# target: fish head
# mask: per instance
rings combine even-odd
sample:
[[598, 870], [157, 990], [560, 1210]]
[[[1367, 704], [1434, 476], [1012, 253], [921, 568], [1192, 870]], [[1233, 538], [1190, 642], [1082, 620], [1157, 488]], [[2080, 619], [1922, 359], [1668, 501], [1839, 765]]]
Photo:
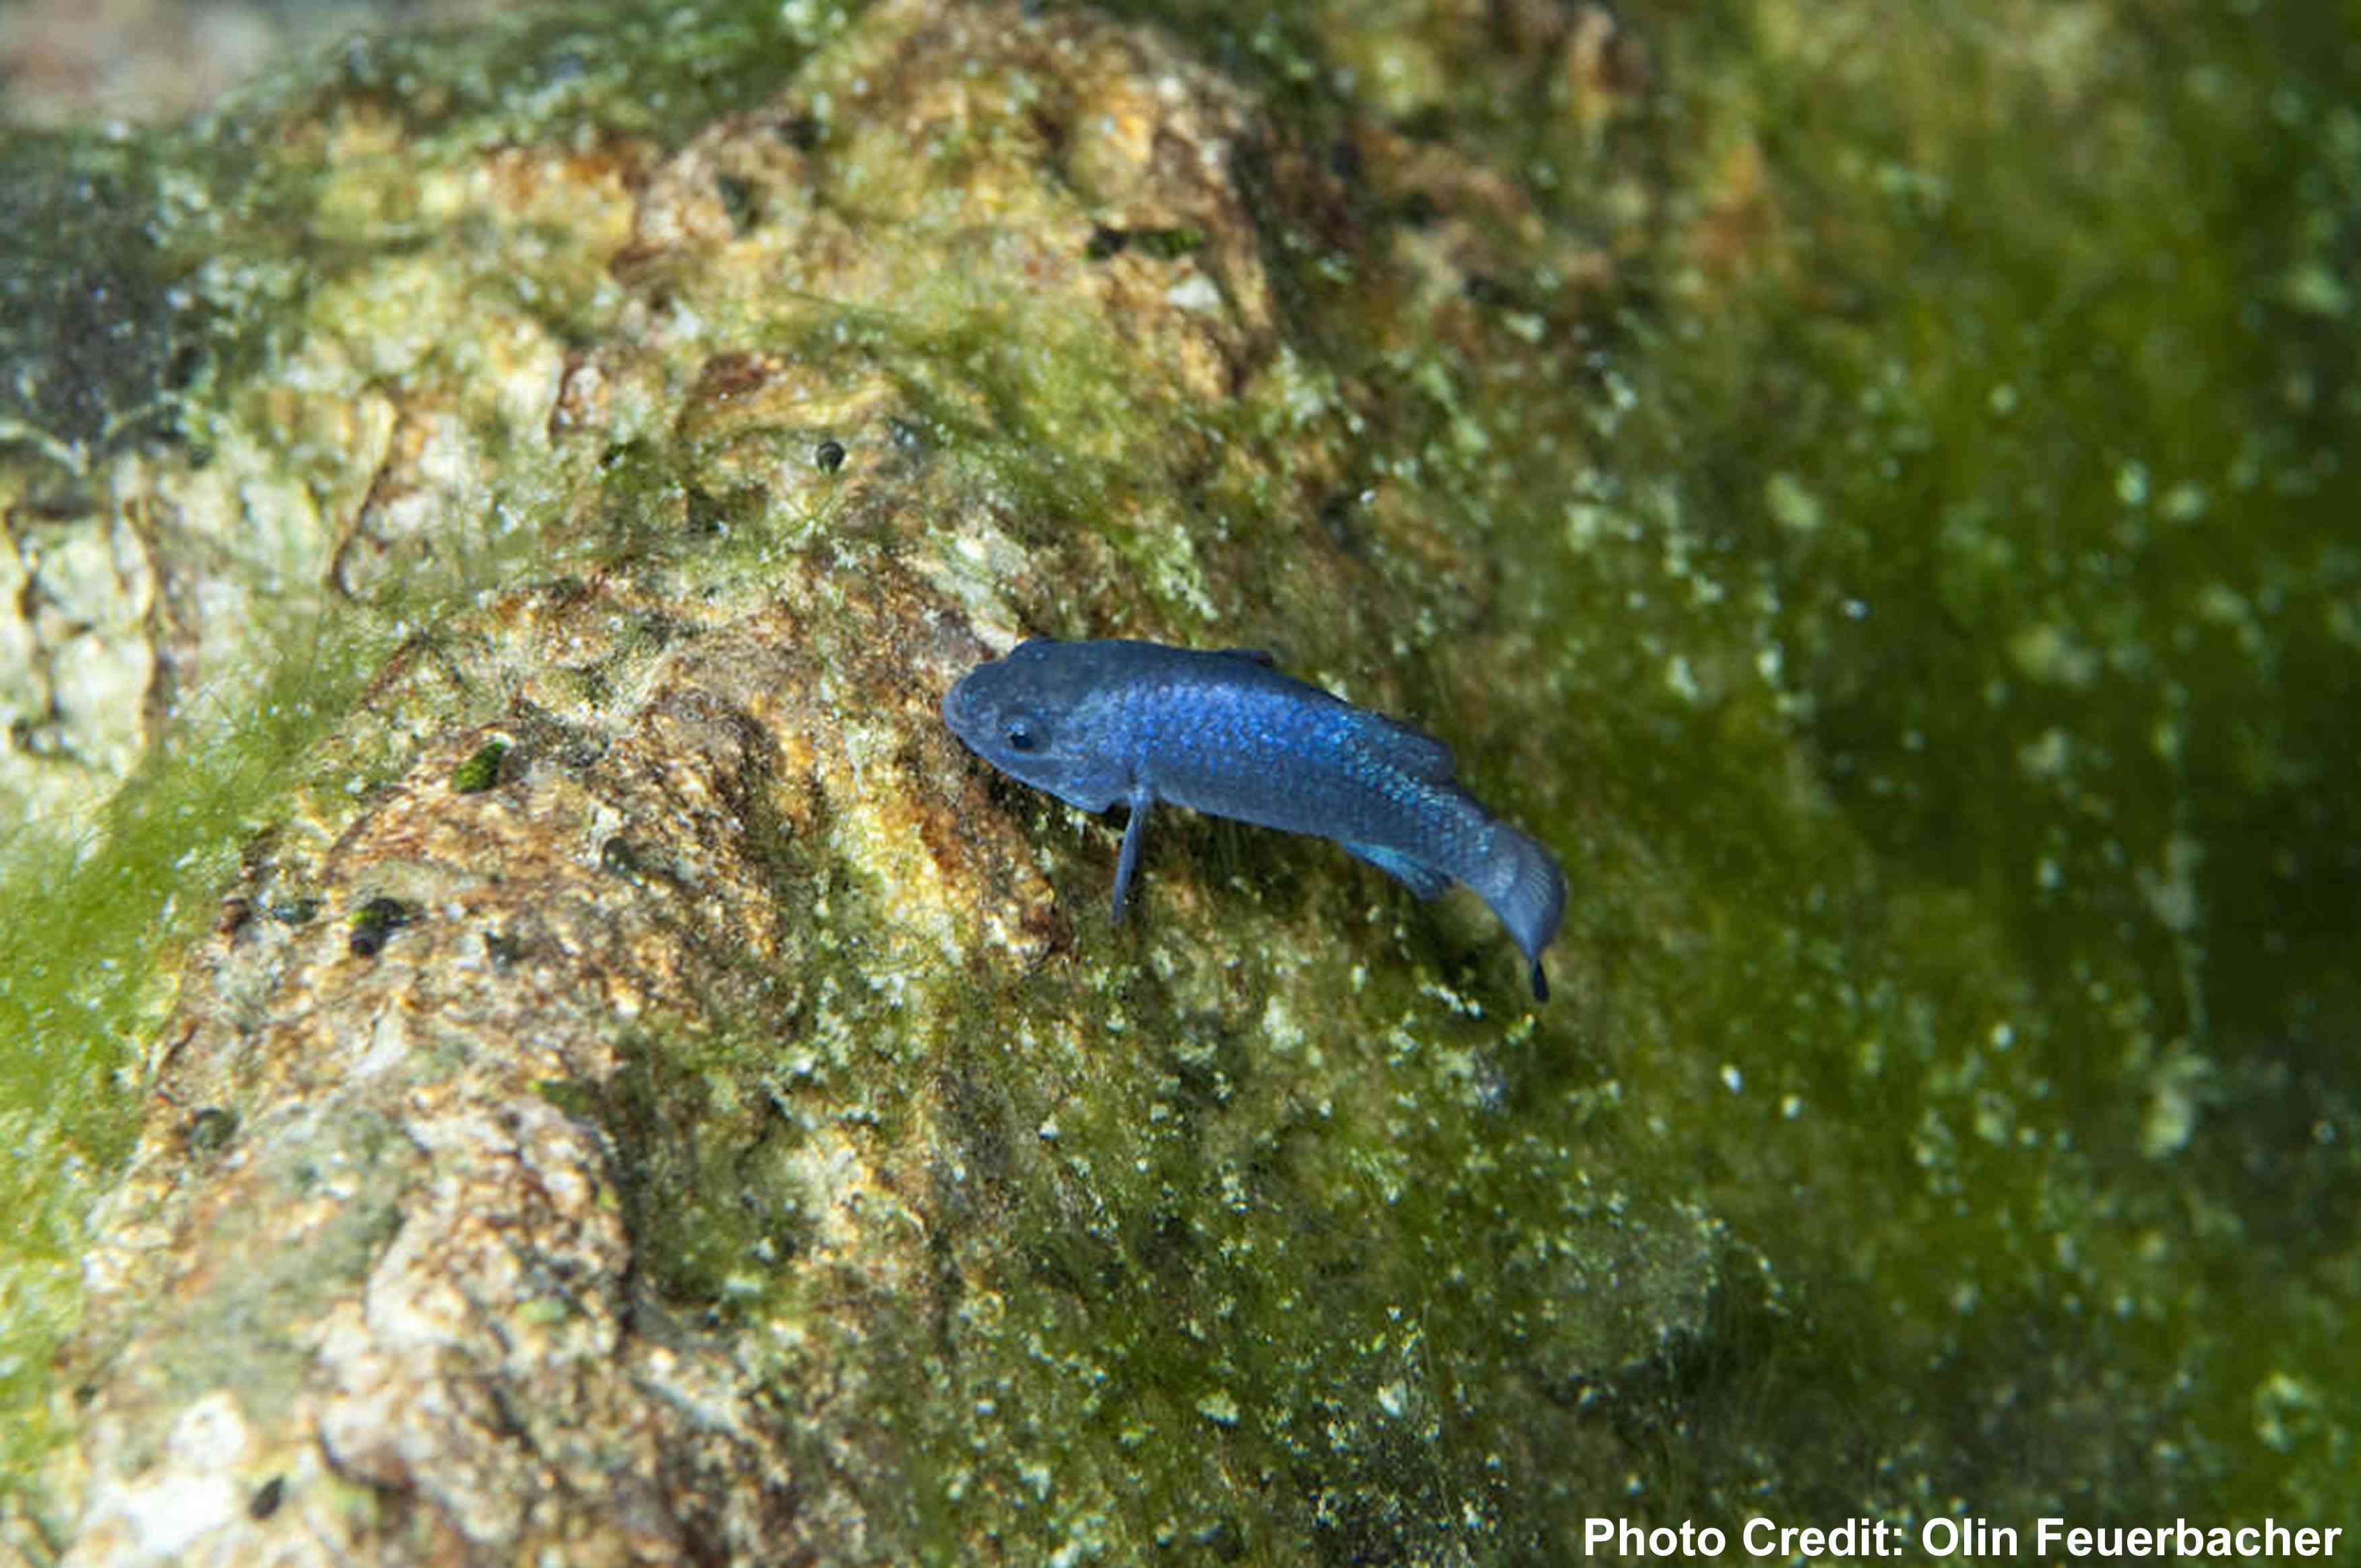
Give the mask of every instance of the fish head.
[[1126, 794], [1125, 772], [1102, 724], [1093, 721], [1104, 706], [1093, 700], [1102, 681], [1080, 645], [1034, 638], [1018, 645], [1008, 656], [978, 666], [954, 684], [943, 699], [942, 714], [947, 726], [972, 751], [1010, 776], [1088, 811], [1103, 811]]

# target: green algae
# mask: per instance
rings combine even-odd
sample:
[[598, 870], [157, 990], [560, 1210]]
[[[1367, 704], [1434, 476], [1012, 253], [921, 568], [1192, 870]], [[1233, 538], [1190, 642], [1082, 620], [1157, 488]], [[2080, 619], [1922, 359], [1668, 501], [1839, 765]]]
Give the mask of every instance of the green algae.
[[[1933, 1234], [1963, 1266], [1909, 1269], [1932, 1342], [1995, 1385], [2021, 1328], [1979, 1329], [2001, 1277], [2071, 1382], [2124, 1394], [2103, 1417], [2122, 1479], [2246, 1512], [2323, 1508], [2355, 1407], [2310, 1327], [2350, 1291], [2351, 1218], [2311, 1197], [2348, 1172], [2353, 1084], [2323, 1047], [2351, 1017], [2352, 905], [2322, 894], [2354, 826], [2352, 798], [2323, 788], [2350, 745], [2356, 663], [2335, 630], [2361, 565], [2337, 536], [2350, 497], [2324, 460], [2361, 412], [2345, 336], [2318, 333], [2322, 300], [2300, 285], [2346, 218], [2321, 220], [2356, 182], [2349, 60], [2289, 12], [2119, 40], [2085, 57], [1938, 37], [1856, 63], [1854, 90], [1832, 98], [1817, 74], [1757, 75], [1794, 170], [1773, 251], [1823, 288], [1863, 302], [1859, 315], [1780, 311], [1781, 286], [1751, 288], [1695, 340], [1718, 374], [1679, 389], [1691, 441], [1737, 547], [1763, 571], [1782, 670], [1836, 803], [1878, 853], [1983, 927], [1990, 1035], [1927, 1044], [1912, 1147], [1924, 1193], [1953, 1192], [1954, 1219]], [[2307, 1440], [2270, 1435], [2255, 1412], [2283, 1385], [2303, 1389]], [[1914, 91], [1906, 63], [1936, 53], [1960, 76], [1951, 92]], [[2285, 1228], [2295, 1204], [2321, 1224], [2301, 1244]], [[1946, 1329], [1936, 1309], [1946, 1277], [1961, 1299]], [[2082, 112], [2136, 101], [2154, 113]]]
[[5, 886], [19, 916], [0, 925], [0, 1097], [15, 1155], [0, 1185], [0, 1227], [10, 1239], [0, 1270], [0, 1396], [9, 1411], [0, 1472], [24, 1481], [58, 1435], [47, 1400], [50, 1354], [78, 1317], [78, 1268], [88, 1210], [127, 1150], [138, 1113], [142, 1057], [170, 1002], [168, 956], [202, 924], [235, 864], [237, 843], [301, 772], [300, 758], [348, 710], [368, 660], [384, 655], [384, 641], [336, 641], [290, 658], [252, 706], [231, 715], [201, 710], [190, 718], [218, 739], [201, 752], [158, 762], [117, 792], [93, 824], [75, 833], [45, 824], [20, 828], [5, 845]]
[[503, 763], [511, 749], [507, 740], [490, 740], [474, 752], [451, 772], [450, 787], [457, 794], [478, 794], [496, 787], [500, 781]]

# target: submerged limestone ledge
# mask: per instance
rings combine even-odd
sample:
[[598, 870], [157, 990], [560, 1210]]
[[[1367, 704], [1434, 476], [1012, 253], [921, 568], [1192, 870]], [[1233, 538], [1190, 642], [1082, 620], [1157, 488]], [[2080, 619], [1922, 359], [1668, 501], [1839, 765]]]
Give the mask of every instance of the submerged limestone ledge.
[[1272, 1559], [1395, 1544], [1444, 1559], [1536, 1541], [1627, 1485], [1676, 1357], [1760, 1305], [1756, 1264], [1699, 1206], [1621, 1167], [1596, 980], [1538, 1028], [1512, 952], [1474, 906], [1425, 913], [1322, 847], [1190, 824], [1159, 844], [1141, 919], [1106, 928], [1107, 842], [972, 764], [936, 718], [948, 683], [1023, 629], [1213, 639], [1254, 627], [1303, 671], [1396, 707], [1456, 713], [1485, 770], [1536, 825], [1572, 821], [1546, 699], [1500, 681], [1544, 628], [1480, 546], [1473, 510], [1427, 512], [1414, 428], [1372, 449], [1373, 422], [1446, 422], [1381, 398], [1388, 349], [1321, 350], [1312, 288], [1334, 328], [1532, 344], [1574, 328], [1610, 267], [1590, 253], [1521, 334], [1487, 319], [1466, 282], [1538, 232], [1512, 192], [1373, 130], [1355, 169], [1160, 36], [1089, 14], [884, 7], [781, 65], [774, 93], [668, 148], [627, 137], [453, 150], [412, 124], [415, 101], [343, 90], [307, 119], [311, 220], [350, 237], [253, 377], [222, 385], [202, 467], [156, 447], [104, 458], [227, 538], [270, 510], [272, 462], [309, 462], [291, 577], [413, 621], [330, 737], [285, 772], [158, 1029], [138, 1147], [98, 1212], [49, 1512], [71, 1562], [563, 1553], [574, 1561], [1189, 1552]]
[[[18, 606], [81, 591], [105, 612], [26, 620], [22, 667], [51, 694], [0, 786], [55, 806], [168, 765], [234, 781], [141, 885], [203, 905], [91, 1015], [147, 1046], [127, 1166], [96, 1114], [11, 1105], [55, 1181], [8, 1274], [18, 1450], [11, 1545], [69, 1561], [1559, 1561], [1592, 1515], [1674, 1526], [2094, 1511], [2285, 1496], [2187, 1365], [2219, 1344], [2221, 1307], [2193, 1293], [2205, 1234], [2160, 1163], [2188, 1138], [2187, 1061], [2130, 943], [2085, 976], [2149, 1055], [2095, 1058], [1995, 900], [1866, 848], [1805, 727], [1816, 702], [1884, 674], [1878, 646], [1846, 663], [1839, 573], [1787, 584], [1763, 561], [1857, 523], [1798, 472], [1743, 473], [1785, 535], [1699, 517], [1679, 430], [1650, 415], [1650, 288], [1788, 263], [1741, 147], [1706, 190], [1669, 193], [1642, 105], [1658, 60], [1600, 8], [1508, 7], [1482, 29], [1351, 35], [1330, 60], [1365, 96], [1332, 94], [1284, 26], [1189, 40], [1083, 8], [711, 6], [420, 49], [370, 45], [187, 154], [210, 196], [143, 174], [218, 244], [143, 322], [202, 354], [142, 353], [95, 404], [31, 396], [7, 471]], [[1472, 898], [1422, 905], [1328, 846], [1169, 815], [1126, 927], [1105, 923], [1115, 835], [975, 764], [936, 716], [955, 676], [1027, 632], [1271, 645], [1289, 669], [1448, 737], [1471, 786], [1560, 850], [1575, 890], [1545, 1009]], [[31, 1041], [67, 1040], [73, 981], [11, 981]], [[120, 811], [91, 866], [165, 833]]]

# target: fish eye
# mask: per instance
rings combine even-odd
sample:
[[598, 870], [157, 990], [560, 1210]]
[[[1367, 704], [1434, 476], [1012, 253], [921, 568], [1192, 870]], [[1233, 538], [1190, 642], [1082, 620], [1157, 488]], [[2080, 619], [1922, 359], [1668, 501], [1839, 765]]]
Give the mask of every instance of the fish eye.
[[1007, 716], [1003, 724], [1003, 738], [1009, 750], [1018, 752], [1031, 752], [1040, 748], [1046, 741], [1046, 729], [1035, 716], [1022, 712]]

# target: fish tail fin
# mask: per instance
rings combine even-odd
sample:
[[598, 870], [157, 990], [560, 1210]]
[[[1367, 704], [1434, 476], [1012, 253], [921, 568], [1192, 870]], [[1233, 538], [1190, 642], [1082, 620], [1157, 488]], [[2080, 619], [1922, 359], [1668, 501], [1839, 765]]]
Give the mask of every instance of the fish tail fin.
[[1562, 920], [1566, 896], [1565, 880], [1557, 861], [1542, 843], [1504, 823], [1494, 823], [1490, 855], [1477, 890], [1507, 929], [1531, 963], [1531, 979], [1536, 1000], [1547, 1000], [1548, 987], [1540, 955], [1554, 937]]

